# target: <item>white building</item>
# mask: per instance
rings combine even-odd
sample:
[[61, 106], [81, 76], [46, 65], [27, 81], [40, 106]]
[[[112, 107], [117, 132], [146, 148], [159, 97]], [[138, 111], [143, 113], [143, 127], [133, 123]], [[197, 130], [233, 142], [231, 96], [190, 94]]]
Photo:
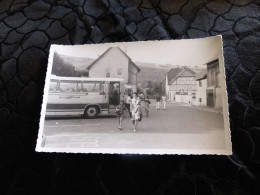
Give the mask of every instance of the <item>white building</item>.
[[123, 78], [125, 83], [133, 87], [133, 90], [136, 91], [137, 85], [137, 76], [139, 71], [140, 73], [140, 68], [131, 60], [129, 56], [118, 47], [111, 47], [107, 50], [99, 57], [93, 62], [89, 65], [87, 69], [89, 73], [89, 77], [95, 77], [97, 78], [102, 77], [119, 78]]
[[171, 101], [187, 103], [191, 103], [193, 95], [194, 97], [196, 93], [196, 81], [195, 76], [196, 78], [196, 73], [187, 67], [178, 67], [176, 68], [172, 68], [168, 73], [167, 71], [166, 78], [165, 87], [166, 91], [167, 99]]
[[207, 106], [207, 97], [206, 93], [207, 85], [207, 69], [203, 70], [196, 76], [196, 85], [197, 89], [196, 94], [196, 98], [194, 102], [193, 101], [193, 105], [202, 106]]

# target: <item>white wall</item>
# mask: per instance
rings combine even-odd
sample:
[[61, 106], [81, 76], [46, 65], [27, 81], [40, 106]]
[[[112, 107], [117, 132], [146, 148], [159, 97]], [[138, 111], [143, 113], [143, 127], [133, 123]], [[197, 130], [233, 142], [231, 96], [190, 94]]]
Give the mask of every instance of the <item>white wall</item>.
[[122, 77], [120, 77], [124, 79], [125, 83], [128, 83], [128, 67], [129, 59], [118, 49], [120, 48], [112, 48], [103, 56], [90, 68], [89, 73], [89, 77], [106, 77], [107, 69], [110, 69], [110, 77], [113, 78], [118, 78], [118, 71], [119, 67], [121, 69]]
[[135, 82], [137, 82], [138, 72], [137, 68], [136, 68], [134, 64], [133, 66], [133, 62], [129, 61], [129, 66], [128, 68], [129, 72], [128, 83], [130, 84], [134, 84], [134, 85], [138, 84]]
[[215, 106], [217, 108], [222, 108], [222, 92], [221, 88], [216, 88], [216, 97], [215, 101], [216, 99]]
[[165, 87], [166, 97], [168, 100], [172, 100], [171, 97], [170, 90], [169, 92], [168, 78], [167, 73], [165, 79], [166, 79], [165, 82]]
[[[194, 101], [194, 105], [200, 106], [198, 105], [205, 106], [207, 105], [207, 96], [206, 92], [207, 84], [207, 79], [203, 79], [202, 81], [201, 79], [201, 84], [202, 84], [200, 88], [199, 83], [199, 81], [196, 81], [197, 90], [196, 93], [196, 100]], [[200, 97], [202, 101], [200, 102], [199, 103], [199, 99]]]
[[190, 103], [191, 99], [190, 95], [175, 95], [175, 100], [176, 102], [185, 103]]

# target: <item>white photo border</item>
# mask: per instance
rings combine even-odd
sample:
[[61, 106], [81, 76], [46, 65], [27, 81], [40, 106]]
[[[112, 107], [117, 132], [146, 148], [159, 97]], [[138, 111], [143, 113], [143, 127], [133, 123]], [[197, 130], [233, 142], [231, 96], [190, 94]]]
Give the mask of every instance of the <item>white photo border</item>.
[[[48, 147], [43, 147], [41, 146], [44, 127], [46, 108], [47, 103], [50, 80], [53, 64], [54, 52], [59, 49], [69, 46], [70, 47], [73, 45], [51, 45], [49, 54], [47, 71], [45, 80], [45, 84], [43, 98], [41, 109], [41, 114], [40, 119], [38, 136], [35, 150], [38, 152], [78, 153], [87, 153], [110, 154], [146, 154], [150, 155], [154, 154], [159, 155], [168, 155], [175, 154], [182, 155], [180, 154], [189, 155], [201, 155], [205, 154], [214, 155], [232, 155], [232, 148], [230, 127], [229, 116], [228, 102], [227, 89], [226, 81], [224, 60], [223, 51], [223, 41], [221, 35], [216, 35], [218, 36], [214, 36], [203, 38], [197, 38], [200, 39], [208, 39], [216, 37], [219, 37], [221, 44], [221, 50], [218, 57], [219, 61], [221, 84], [222, 95], [223, 115], [224, 119], [225, 139], [225, 149], [195, 149], [197, 148], [191, 149], [148, 149], [118, 148], [70, 148]], [[130, 44], [134, 44], [137, 42], [117, 42], [116, 44], [123, 44], [125, 43]], [[162, 41], [172, 41], [193, 40], [191, 39], [183, 39], [179, 40], [159, 40]], [[145, 44], [152, 41], [138, 41], [138, 43]], [[151, 42], [158, 42], [157, 40]], [[84, 46], [83, 44], [79, 46]]]

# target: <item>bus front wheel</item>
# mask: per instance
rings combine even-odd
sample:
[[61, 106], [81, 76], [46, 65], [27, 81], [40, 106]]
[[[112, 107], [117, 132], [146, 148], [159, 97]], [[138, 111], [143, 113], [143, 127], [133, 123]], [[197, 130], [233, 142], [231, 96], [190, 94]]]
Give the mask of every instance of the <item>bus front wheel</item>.
[[98, 113], [98, 108], [95, 106], [88, 106], [85, 110], [84, 114], [85, 118], [93, 118], [97, 117]]

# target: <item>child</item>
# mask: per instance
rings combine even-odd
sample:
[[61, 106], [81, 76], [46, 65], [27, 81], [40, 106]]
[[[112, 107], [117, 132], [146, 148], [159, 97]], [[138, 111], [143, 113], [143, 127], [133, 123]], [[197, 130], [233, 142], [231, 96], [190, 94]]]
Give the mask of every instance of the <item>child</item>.
[[148, 97], [146, 97], [144, 101], [144, 107], [146, 112], [146, 116], [147, 118], [149, 114], [149, 110], [151, 102], [150, 101]]
[[119, 117], [119, 127], [118, 127], [121, 131], [122, 129], [122, 121], [124, 114], [125, 110], [127, 110], [126, 105], [125, 107], [124, 102], [125, 101], [121, 100], [119, 105], [117, 106], [116, 106], [115, 110], [117, 114]]

